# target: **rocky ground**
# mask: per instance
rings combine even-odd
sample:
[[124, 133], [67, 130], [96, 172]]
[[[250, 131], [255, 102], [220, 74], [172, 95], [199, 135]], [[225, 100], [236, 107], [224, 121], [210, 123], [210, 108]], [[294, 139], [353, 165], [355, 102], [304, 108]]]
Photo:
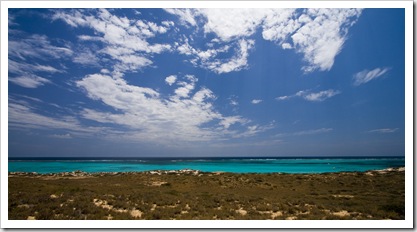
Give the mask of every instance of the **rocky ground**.
[[316, 174], [244, 174], [222, 173], [205, 173], [193, 170], [136, 172], [124, 173], [99, 173], [89, 174], [81, 171], [53, 174], [21, 173], [9, 173], [8, 183], [9, 189], [9, 219], [75, 219], [100, 220], [123, 219], [215, 219], [276, 219], [280, 220], [311, 219], [327, 220], [336, 219], [405, 219], [405, 179], [404, 168], [377, 171]]

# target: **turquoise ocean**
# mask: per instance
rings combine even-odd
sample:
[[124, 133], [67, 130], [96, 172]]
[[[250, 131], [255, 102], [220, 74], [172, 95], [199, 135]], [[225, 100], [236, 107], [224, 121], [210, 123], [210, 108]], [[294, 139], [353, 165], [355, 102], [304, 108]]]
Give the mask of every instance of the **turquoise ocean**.
[[344, 172], [357, 171], [362, 172], [370, 170], [380, 170], [388, 168], [405, 167], [405, 161], [404, 157], [395, 157], [341, 158], [310, 158], [215, 158], [193, 159], [186, 158], [182, 159], [162, 158], [120, 158], [116, 159], [102, 158], [39, 158], [35, 159], [31, 158], [9, 158], [8, 167], [8, 172], [33, 172], [45, 174], [50, 173], [70, 172], [78, 170], [90, 173], [105, 172], [138, 172], [156, 170], [178, 170], [187, 169], [198, 170], [204, 172], [221, 172], [244, 173], [313, 173]]

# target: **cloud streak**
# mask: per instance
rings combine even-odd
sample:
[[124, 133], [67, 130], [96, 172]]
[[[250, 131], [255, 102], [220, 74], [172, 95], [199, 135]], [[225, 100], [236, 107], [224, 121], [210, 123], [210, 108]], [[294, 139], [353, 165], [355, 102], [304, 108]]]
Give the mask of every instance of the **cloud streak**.
[[24, 74], [24, 75], [12, 78], [9, 78], [9, 81], [15, 84], [25, 88], [36, 88], [52, 82], [47, 79], [43, 78], [33, 74]]
[[384, 134], [388, 133], [392, 133], [396, 132], [399, 128], [381, 128], [383, 129], [378, 129], [367, 131], [369, 133], [380, 133]]
[[262, 100], [258, 99], [254, 99], [250, 102], [253, 104], [258, 104], [262, 102]]
[[[8, 63], [9, 81], [24, 88], [36, 88], [53, 82], [44, 77], [48, 74], [61, 73], [66, 72], [61, 68], [57, 68], [50, 65], [42, 64], [50, 59], [54, 59], [57, 62], [72, 56], [73, 52], [70, 48], [53, 45], [47, 36], [35, 34], [33, 35], [28, 35], [19, 31], [11, 34], [9, 37]], [[32, 61], [34, 60], [38, 61], [35, 63]]]
[[308, 130], [296, 132], [291, 135], [295, 135], [298, 136], [301, 135], [309, 135], [320, 134], [329, 132], [333, 131], [333, 128], [319, 128], [321, 129]]
[[318, 129], [306, 130], [289, 133], [286, 133], [276, 134], [275, 137], [295, 136], [315, 135], [319, 134], [328, 133], [334, 130], [332, 129], [334, 128], [320, 128]]
[[304, 99], [305, 100], [315, 102], [320, 102], [324, 101], [341, 93], [342, 92], [338, 90], [328, 89], [330, 90], [326, 90], [318, 92], [312, 92], [309, 90], [305, 90], [299, 91], [296, 93], [292, 95], [286, 95], [275, 98], [276, 100], [281, 101], [288, 100], [295, 97], [299, 97]]
[[369, 82], [370, 81], [378, 78], [381, 77], [391, 69], [386, 67], [384, 68], [376, 68], [372, 70], [364, 70], [353, 75], [353, 84], [354, 86], [358, 86]]

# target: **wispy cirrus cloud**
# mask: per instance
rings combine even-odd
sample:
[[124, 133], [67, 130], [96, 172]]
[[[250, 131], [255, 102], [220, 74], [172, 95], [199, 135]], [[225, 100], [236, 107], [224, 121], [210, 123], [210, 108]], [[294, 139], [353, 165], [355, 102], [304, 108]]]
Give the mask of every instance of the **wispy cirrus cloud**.
[[21, 76], [13, 77], [14, 78], [9, 78], [9, 81], [13, 83], [22, 87], [29, 88], [36, 88], [52, 82], [49, 80], [39, 76], [32, 74], [28, 73]]
[[24, 34], [22, 37], [17, 38], [13, 37], [9, 39], [9, 43], [8, 44], [9, 48], [8, 52], [9, 58], [22, 60], [26, 60], [29, 58], [36, 58], [42, 60], [47, 60], [51, 58], [59, 59], [60, 58], [71, 56], [73, 52], [70, 48], [62, 46], [53, 45], [48, 37], [44, 35], [35, 34], [29, 35]]
[[315, 129], [299, 131], [288, 133], [286, 133], [276, 134], [275, 137], [295, 136], [313, 135], [319, 134], [328, 133], [334, 130], [332, 129], [334, 128], [318, 128], [320, 129]]
[[333, 131], [333, 128], [319, 128], [321, 129], [306, 130], [304, 131], [294, 132], [293, 135], [311, 135], [325, 133]]
[[383, 68], [376, 68], [372, 70], [364, 70], [353, 75], [353, 85], [358, 86], [366, 83], [377, 78], [381, 77], [385, 74], [391, 69], [387, 67]]
[[295, 97], [299, 97], [304, 99], [308, 101], [319, 102], [323, 101], [327, 99], [337, 95], [341, 93], [342, 92], [338, 90], [328, 89], [330, 90], [326, 90], [318, 92], [311, 92], [311, 90], [305, 90], [299, 91], [296, 93], [292, 95], [288, 95], [280, 96], [276, 98], [275, 99], [279, 101], [288, 100]]
[[72, 139], [72, 138], [71, 134], [67, 133], [68, 134], [54, 134], [50, 135], [51, 138], [62, 139]]
[[50, 131], [58, 130], [62, 130], [70, 132], [71, 134], [83, 137], [96, 136], [101, 133], [105, 134], [105, 128], [99, 127], [85, 126], [78, 120], [76, 115], [71, 115], [67, 114], [63, 115], [56, 115], [55, 117], [46, 115], [39, 110], [43, 107], [36, 106], [43, 103], [41, 100], [40, 102], [35, 99], [30, 102], [23, 100], [18, 100], [9, 97], [8, 111], [9, 111], [8, 119], [10, 128], [30, 129], [45, 130], [52, 130]]
[[383, 134], [388, 133], [392, 133], [396, 132], [399, 128], [380, 128], [382, 129], [377, 129], [366, 131], [369, 133], [381, 133]]
[[323, 101], [336, 95], [340, 94], [341, 92], [337, 90], [330, 89], [328, 90], [322, 91], [315, 93], [307, 93], [302, 95], [302, 97], [306, 100], [310, 101], [314, 101], [318, 102]]
[[24, 88], [37, 88], [46, 84], [53, 83], [45, 77], [47, 74], [60, 73], [66, 72], [60, 67], [54, 67], [48, 64], [41, 64], [46, 62], [50, 59], [55, 59], [57, 64], [63, 59], [67, 59], [73, 55], [73, 51], [67, 47], [54, 45], [47, 36], [35, 34], [31, 35], [18, 31], [14, 31], [9, 37], [8, 63], [9, 81]]

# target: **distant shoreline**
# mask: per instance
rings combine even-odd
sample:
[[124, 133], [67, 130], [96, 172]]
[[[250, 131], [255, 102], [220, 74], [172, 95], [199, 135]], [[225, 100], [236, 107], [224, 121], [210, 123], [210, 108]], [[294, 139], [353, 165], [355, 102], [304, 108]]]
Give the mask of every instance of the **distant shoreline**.
[[115, 160], [177, 160], [227, 160], [240, 159], [244, 160], [257, 159], [261, 160], [266, 159], [278, 160], [281, 159], [405, 159], [405, 156], [297, 156], [267, 157], [269, 156], [261, 157], [234, 157], [228, 156], [230, 157], [8, 157], [8, 161], [20, 161], [18, 160], [27, 161], [41, 161], [70, 160], [81, 160], [85, 161], [92, 160], [96, 161]]
[[213, 172], [248, 173], [323, 173], [361, 171], [384, 169], [392, 167], [405, 167], [405, 159], [401, 158], [366, 158], [356, 159], [352, 158], [346, 159], [336, 158], [332, 159], [326, 158], [314, 158], [304, 159], [300, 158], [284, 159], [264, 159], [256, 158], [234, 159], [196, 159], [192, 160], [188, 159], [160, 159], [106, 160], [13, 160], [8, 162], [8, 171], [13, 172], [26, 172], [49, 173], [71, 172], [78, 170], [90, 173], [103, 172], [142, 172], [158, 170], [164, 170], [169, 171], [189, 169], [204, 172]]
[[369, 174], [376, 173], [383, 174], [389, 172], [404, 172], [406, 167], [396, 167], [394, 168], [389, 168], [377, 170], [355, 171], [330, 172], [320, 173], [286, 173], [282, 172], [262, 173], [250, 172], [252, 173], [236, 173], [219, 171], [213, 172], [208, 172], [196, 170], [189, 169], [173, 170], [162, 170], [140, 171], [116, 172], [86, 172], [78, 170], [70, 172], [45, 173], [27, 172], [8, 172], [9, 177], [12, 176], [43, 176], [64, 177], [97, 176], [105, 176], [122, 175], [137, 174], [160, 175], [165, 175], [174, 174], [179, 175], [183, 174], [188, 175], [196, 175], [213, 174], [218, 175], [226, 173], [227, 174], [252, 175], [267, 175], [271, 174], [294, 175], [324, 175], [335, 174], [358, 173], [362, 173]]

